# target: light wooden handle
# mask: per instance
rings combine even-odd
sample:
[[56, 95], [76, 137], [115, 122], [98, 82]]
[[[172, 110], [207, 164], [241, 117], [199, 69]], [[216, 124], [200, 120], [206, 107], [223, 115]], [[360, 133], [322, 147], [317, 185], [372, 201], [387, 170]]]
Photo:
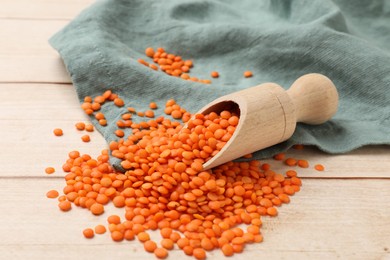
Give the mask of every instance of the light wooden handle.
[[336, 113], [338, 105], [338, 94], [335, 86], [331, 80], [322, 74], [311, 73], [313, 74], [307, 74], [297, 79], [287, 91], [288, 96], [289, 95], [295, 106], [295, 111], [296, 121], [312, 125], [321, 124], [328, 120]]
[[323, 123], [332, 117], [336, 112], [338, 104], [338, 96], [337, 91], [331, 80], [320, 74], [306, 74], [295, 81], [287, 91], [280, 86], [274, 83], [264, 83], [260, 85], [223, 96], [213, 101], [201, 109], [198, 113], [206, 114], [212, 112], [220, 113], [223, 110], [229, 110], [240, 115], [239, 123], [233, 135], [226, 145], [213, 157], [203, 165], [205, 169], [209, 169], [252, 152], [271, 146], [284, 141], [291, 137], [295, 130], [297, 121], [309, 124], [319, 124]]

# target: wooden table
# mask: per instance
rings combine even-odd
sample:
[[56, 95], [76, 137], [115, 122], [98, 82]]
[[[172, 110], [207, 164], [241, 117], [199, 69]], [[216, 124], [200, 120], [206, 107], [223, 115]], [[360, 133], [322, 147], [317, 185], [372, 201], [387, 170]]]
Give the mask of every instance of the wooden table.
[[[81, 133], [74, 129], [75, 122], [89, 120], [81, 110], [73, 87], [59, 56], [47, 43], [48, 38], [65, 25], [94, 0], [0, 0], [0, 145], [2, 149], [0, 175], [0, 259], [151, 259], [152, 255], [145, 253], [138, 241], [117, 243], [111, 241], [108, 234], [87, 241], [82, 235], [82, 229], [104, 222], [109, 213], [121, 214], [122, 210], [111, 208], [102, 216], [96, 217], [83, 209], [74, 207], [69, 213], [58, 211], [56, 200], [46, 199], [45, 194], [50, 189], [62, 190], [64, 173], [60, 169], [69, 151], [77, 149], [95, 156], [107, 145], [98, 132], [91, 133], [91, 143], [83, 143], [80, 139]], [[311, 164], [323, 163], [327, 170], [319, 173], [311, 168], [298, 171], [303, 178], [303, 189], [292, 198], [292, 202], [280, 208], [278, 218], [263, 218], [264, 224], [262, 229], [264, 243], [246, 246], [245, 252], [234, 257], [240, 259], [390, 259], [390, 150], [388, 145], [362, 148], [347, 154], [333, 156], [325, 154], [313, 148], [290, 152], [294, 156], [308, 159]], [[170, 259], [181, 258], [190, 259], [177, 249], [170, 253]], [[63, 128], [65, 135], [60, 138], [53, 137], [52, 130], [57, 127]], [[58, 171], [49, 177], [43, 170], [48, 166], [54, 166]], [[284, 165], [271, 161], [281, 173], [286, 169]], [[223, 258], [221, 252], [213, 251], [210, 258]]]

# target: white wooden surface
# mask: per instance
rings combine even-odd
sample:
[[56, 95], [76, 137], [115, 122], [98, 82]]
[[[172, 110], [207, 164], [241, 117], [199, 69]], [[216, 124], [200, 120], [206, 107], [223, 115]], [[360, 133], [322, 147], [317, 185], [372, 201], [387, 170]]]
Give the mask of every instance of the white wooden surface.
[[[93, 1], [89, 0], [0, 0], [0, 146], [2, 150], [0, 161], [0, 259], [151, 259], [151, 255], [144, 252], [140, 244], [136, 242], [113, 243], [107, 234], [86, 241], [80, 232], [85, 228], [104, 222], [109, 213], [122, 213], [119, 209], [111, 208], [102, 216], [96, 218], [86, 211], [75, 207], [68, 213], [59, 212], [56, 200], [48, 200], [45, 195], [49, 189], [61, 189], [64, 183], [60, 169], [69, 151], [76, 149], [92, 155], [97, 154], [107, 146], [98, 132], [91, 133], [91, 143], [83, 143], [80, 139], [81, 133], [74, 129], [75, 122], [88, 120], [79, 107], [74, 89], [58, 55], [47, 43], [48, 38]], [[304, 177], [302, 191], [294, 196], [290, 204], [282, 207], [278, 218], [264, 218], [264, 243], [247, 246], [243, 254], [235, 255], [236, 259], [390, 259], [390, 150], [388, 146], [372, 146], [359, 149], [350, 153], [336, 156], [325, 154], [314, 148], [307, 148], [303, 151], [291, 150], [290, 154], [295, 157], [308, 159], [311, 165], [322, 162], [326, 167], [326, 171], [318, 172], [311, 169], [299, 169], [300, 175]], [[182, 258], [189, 259], [180, 250], [174, 250], [168, 259]], [[53, 137], [52, 129], [61, 126], [65, 134], [60, 138]], [[43, 172], [46, 166], [54, 166], [58, 171], [49, 177]], [[277, 161], [268, 160], [279, 171], [285, 171], [286, 167]], [[211, 259], [223, 258], [220, 252], [215, 251], [209, 255]]]

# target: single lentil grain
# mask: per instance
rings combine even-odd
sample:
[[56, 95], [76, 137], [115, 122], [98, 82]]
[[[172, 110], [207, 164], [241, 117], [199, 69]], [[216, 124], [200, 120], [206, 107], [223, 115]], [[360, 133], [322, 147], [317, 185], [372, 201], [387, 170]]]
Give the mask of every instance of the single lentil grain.
[[246, 78], [254, 76], [253, 75], [251, 71], [245, 71], [244, 74], [245, 79]]
[[81, 131], [85, 129], [85, 123], [81, 122], [79, 122], [75, 124], [76, 129]]
[[88, 135], [83, 135], [82, 137], [81, 135], [81, 140], [84, 142], [90, 142], [90, 136]]
[[102, 204], [98, 203], [93, 203], [90, 208], [90, 209], [92, 213], [92, 214], [96, 215], [100, 215], [104, 213], [104, 206]]
[[325, 169], [325, 167], [321, 164], [317, 164], [314, 166], [315, 170], [320, 171], [324, 171]]
[[86, 124], [85, 129], [85, 130], [89, 132], [93, 132], [94, 130], [94, 128], [92, 124]]
[[219, 76], [219, 73], [215, 71], [211, 72], [211, 77], [216, 78], [220, 77]]
[[46, 193], [47, 198], [57, 198], [59, 195], [58, 191], [54, 190], [51, 190]]
[[71, 208], [71, 203], [69, 201], [65, 200], [64, 201], [60, 201], [58, 205], [61, 210], [64, 211], [69, 211]]
[[106, 227], [102, 225], [96, 225], [94, 229], [96, 234], [104, 234], [106, 231]]
[[90, 239], [94, 237], [94, 232], [91, 228], [87, 228], [83, 230], [83, 233], [84, 237]]
[[47, 167], [45, 170], [46, 174], [53, 174], [55, 172], [55, 168], [51, 167]]
[[62, 136], [63, 134], [63, 130], [59, 128], [57, 128], [53, 130], [54, 135], [57, 136]]
[[166, 249], [164, 248], [156, 248], [154, 251], [155, 256], [160, 259], [165, 259], [168, 255], [168, 253]]
[[144, 247], [145, 251], [150, 252], [148, 253], [153, 253], [156, 249], [157, 248], [157, 244], [153, 241], [151, 240], [149, 240], [144, 243]]

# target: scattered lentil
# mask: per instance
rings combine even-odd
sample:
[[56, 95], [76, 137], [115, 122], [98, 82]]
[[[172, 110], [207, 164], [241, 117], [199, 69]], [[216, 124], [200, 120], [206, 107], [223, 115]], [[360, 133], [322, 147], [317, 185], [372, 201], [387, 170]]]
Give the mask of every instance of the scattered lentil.
[[254, 76], [253, 75], [251, 71], [245, 71], [244, 74], [245, 79], [246, 78]]
[[46, 193], [47, 198], [57, 198], [59, 195], [58, 191], [54, 190], [51, 190]]
[[94, 237], [94, 232], [91, 228], [87, 228], [83, 230], [83, 234], [85, 237], [86, 238], [90, 239]]
[[81, 131], [85, 129], [85, 123], [81, 122], [79, 122], [75, 124], [76, 129]]
[[63, 134], [63, 130], [59, 128], [57, 128], [53, 130], [54, 135], [57, 136], [62, 136]]
[[85, 126], [85, 130], [89, 132], [93, 132], [94, 130], [94, 128], [92, 124], [88, 124]]
[[95, 228], [95, 233], [98, 234], [104, 234], [106, 231], [106, 227], [102, 225], [97, 225]]
[[216, 78], [220, 77], [219, 76], [219, 73], [215, 71], [211, 72], [211, 77]]
[[324, 171], [325, 169], [325, 167], [321, 164], [317, 164], [314, 166], [315, 170], [320, 171]]
[[82, 141], [85, 142], [90, 142], [90, 136], [88, 135], [83, 135], [81, 138]]
[[171, 76], [178, 77], [182, 78], [182, 79], [195, 81], [206, 84], [210, 84], [212, 80], [204, 79], [199, 80], [193, 76], [192, 78], [187, 74], [193, 66], [193, 62], [190, 60], [182, 60], [182, 57], [176, 55], [171, 53], [167, 53], [164, 49], [160, 47], [155, 50], [151, 47], [145, 48], [145, 55], [150, 58], [152, 58], [154, 63], [158, 65], [157, 67], [155, 64], [150, 64], [142, 59], [136, 60], [141, 64], [147, 66], [154, 70], [158, 70], [158, 67], [165, 73]]
[[154, 57], [153, 56], [155, 53], [153, 48], [149, 47], [145, 49], [145, 52], [146, 56], [150, 57]]
[[47, 167], [45, 170], [46, 174], [53, 174], [55, 172], [55, 168], [51, 167]]
[[156, 103], [155, 102], [151, 102], [149, 105], [150, 108], [153, 109], [157, 109], [158, 107]]
[[98, 203], [92, 202], [90, 203], [93, 203], [90, 207], [91, 212], [95, 215], [100, 215], [104, 213], [104, 209], [103, 205]]
[[307, 160], [298, 160], [297, 163], [298, 166], [302, 168], [308, 168], [309, 166], [309, 164]]
[[168, 253], [166, 249], [164, 248], [156, 248], [154, 251], [155, 256], [160, 259], [165, 259], [168, 255]]
[[297, 150], [303, 150], [304, 149], [304, 145], [300, 144], [295, 144], [297, 145], [293, 145], [293, 148]]
[[59, 208], [63, 211], [69, 211], [71, 208], [71, 203], [69, 201], [65, 200], [64, 201], [60, 201], [59, 205], [58, 203]]
[[144, 243], [144, 247], [145, 251], [150, 252], [148, 253], [153, 253], [156, 249], [157, 248], [157, 244], [153, 241], [151, 240], [149, 240]]
[[[125, 209], [125, 220], [121, 221], [119, 216], [113, 215], [108, 218], [108, 227], [113, 241], [133, 240], [135, 236], [142, 242], [147, 252], [153, 252], [157, 258], [167, 258], [169, 250], [173, 249], [175, 244], [187, 254], [199, 259], [206, 259], [206, 252], [219, 247], [226, 257], [243, 251], [245, 243], [262, 242], [263, 238], [260, 232], [262, 215], [274, 216], [278, 214], [276, 207], [289, 202], [291, 196], [300, 190], [301, 182], [294, 170], [286, 171], [286, 176], [272, 171], [270, 164], [257, 161], [241, 162], [230, 162], [207, 171], [203, 170], [202, 164], [217, 154], [231, 137], [239, 121], [238, 116], [228, 111], [193, 116], [177, 104], [175, 100], [168, 100], [165, 107], [165, 112], [173, 117], [188, 123], [185, 130], [179, 122], [160, 117], [146, 122], [132, 123], [129, 116], [117, 123], [118, 127], [132, 127], [134, 132], [129, 136], [110, 143], [110, 151], [104, 150], [95, 160], [88, 155], [82, 155], [77, 151], [72, 151], [63, 167], [66, 183], [63, 196], [59, 197], [59, 208], [64, 211], [70, 210], [72, 205], [89, 209], [92, 214], [99, 215], [104, 213], [104, 206], [111, 201], [116, 207]], [[173, 62], [182, 62], [181, 57], [172, 56], [159, 49], [151, 56], [158, 56], [159, 62], [178, 67]], [[110, 91], [95, 98], [94, 102], [101, 104], [111, 100], [118, 106], [123, 106], [118, 96]], [[159, 229], [162, 236], [161, 249], [151, 240], [147, 230]], [[109, 163], [109, 153], [120, 160], [125, 173], [118, 173]], [[82, 106], [87, 114], [91, 108], [92, 97], [86, 97]], [[287, 158], [284, 163], [291, 166], [300, 165], [302, 160]], [[94, 228], [97, 235], [106, 232], [105, 226], [99, 225]], [[94, 117], [100, 121], [105, 119], [104, 114], [97, 112]], [[240, 224], [248, 224], [247, 233], [236, 226]], [[284, 160], [285, 153], [273, 156], [275, 160]], [[192, 67], [192, 62], [183, 61], [183, 66]], [[122, 130], [115, 130], [119, 137], [123, 137]], [[154, 110], [158, 105], [152, 102], [149, 107]], [[135, 109], [128, 107], [128, 112], [135, 113]], [[148, 111], [137, 116], [147, 116]], [[245, 157], [251, 158], [252, 154]]]
[[292, 158], [288, 158], [285, 160], [285, 164], [287, 164], [289, 166], [296, 166], [297, 164], [297, 160], [296, 160]]

